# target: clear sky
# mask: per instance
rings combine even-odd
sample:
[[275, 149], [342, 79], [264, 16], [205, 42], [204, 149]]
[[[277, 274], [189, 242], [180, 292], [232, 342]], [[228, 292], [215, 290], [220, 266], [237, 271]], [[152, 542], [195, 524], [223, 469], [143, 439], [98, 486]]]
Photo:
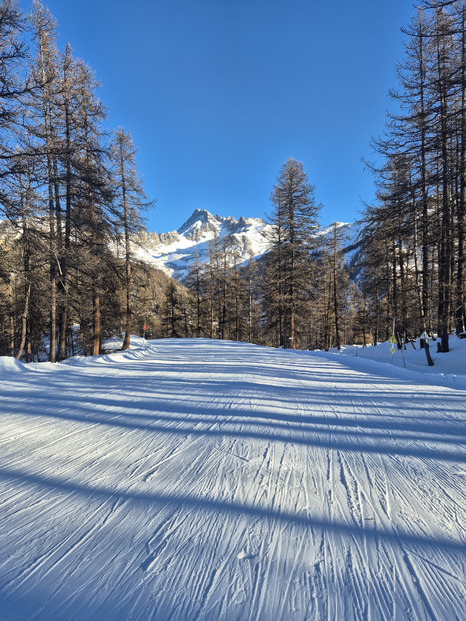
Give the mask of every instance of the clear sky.
[[[109, 129], [121, 125], [131, 132], [138, 151], [138, 164], [148, 197], [157, 201], [157, 207], [147, 214], [148, 228], [159, 233], [177, 228], [199, 207], [220, 215], [263, 217], [270, 209], [269, 196], [283, 162], [290, 157], [302, 161], [322, 205], [321, 223], [356, 220], [362, 207], [361, 200], [373, 200], [373, 179], [360, 162], [362, 157], [371, 158], [370, 138], [383, 132], [386, 111], [390, 106], [387, 89], [396, 86], [395, 67], [404, 52], [400, 27], [408, 25], [413, 11], [410, 0], [42, 0], [58, 21], [61, 49], [69, 41], [77, 55], [91, 65], [102, 84], [99, 95], [107, 107]], [[20, 0], [23, 10], [29, 10], [30, 2]]]

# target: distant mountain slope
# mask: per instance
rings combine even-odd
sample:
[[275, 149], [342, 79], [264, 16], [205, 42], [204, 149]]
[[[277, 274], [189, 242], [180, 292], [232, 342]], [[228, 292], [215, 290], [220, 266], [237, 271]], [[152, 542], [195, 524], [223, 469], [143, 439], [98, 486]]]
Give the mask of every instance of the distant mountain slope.
[[176, 231], [161, 234], [153, 233], [145, 234], [138, 239], [138, 245], [133, 248], [138, 259], [151, 264], [177, 279], [181, 280], [185, 277], [190, 266], [197, 256], [200, 262], [206, 262], [208, 257], [209, 243], [216, 236], [226, 241], [227, 246], [237, 253], [241, 261], [246, 261], [250, 258], [259, 256], [266, 252], [269, 246], [268, 236], [271, 232], [271, 226], [260, 218], [245, 218], [241, 217], [237, 222], [236, 218], [213, 215], [205, 210], [197, 209], [185, 223]]
[[[160, 234], [154, 233], [145, 233], [139, 236], [132, 250], [138, 259], [155, 266], [174, 278], [182, 280], [186, 277], [189, 268], [197, 256], [200, 262], [206, 262], [208, 258], [209, 242], [217, 236], [226, 242], [228, 248], [236, 252], [241, 262], [261, 256], [268, 251], [272, 226], [261, 218], [246, 218], [242, 217], [238, 220], [232, 217], [224, 217], [213, 215], [206, 210], [196, 209], [191, 216], [178, 230]], [[359, 227], [353, 224], [337, 223], [340, 229], [345, 228], [344, 234], [347, 239], [344, 244], [345, 250], [351, 252], [359, 245]], [[331, 235], [332, 225], [321, 228], [320, 235]]]

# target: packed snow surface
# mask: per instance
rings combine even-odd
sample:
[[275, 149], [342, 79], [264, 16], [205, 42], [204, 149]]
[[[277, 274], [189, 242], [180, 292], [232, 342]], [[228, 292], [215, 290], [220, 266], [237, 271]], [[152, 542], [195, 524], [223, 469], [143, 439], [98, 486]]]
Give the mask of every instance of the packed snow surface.
[[465, 618], [465, 431], [466, 389], [431, 381], [432, 377], [386, 364], [370, 369], [360, 358], [275, 350], [244, 344], [203, 340], [138, 341], [130, 351], [55, 364], [43, 363], [26, 366], [6, 361], [0, 365], [0, 616], [1, 620], [209, 620], [213, 621], [342, 620], [461, 620]]

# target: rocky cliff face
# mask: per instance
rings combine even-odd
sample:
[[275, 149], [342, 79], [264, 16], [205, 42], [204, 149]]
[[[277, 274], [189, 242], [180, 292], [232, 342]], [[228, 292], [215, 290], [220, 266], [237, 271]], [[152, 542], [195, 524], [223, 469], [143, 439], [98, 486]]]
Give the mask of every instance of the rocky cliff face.
[[158, 234], [155, 232], [149, 232], [143, 231], [137, 235], [136, 241], [143, 246], [148, 248], [152, 247], [156, 247], [160, 245], [169, 245], [179, 241], [180, 237], [177, 231], [173, 231], [165, 233]]

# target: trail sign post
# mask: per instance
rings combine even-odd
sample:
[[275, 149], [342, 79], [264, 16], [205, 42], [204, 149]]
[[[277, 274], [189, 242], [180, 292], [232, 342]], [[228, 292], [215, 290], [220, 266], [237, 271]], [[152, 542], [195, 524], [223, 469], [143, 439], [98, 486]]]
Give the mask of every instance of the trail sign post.
[[395, 345], [397, 342], [397, 340], [395, 336], [393, 335], [389, 338], [388, 342], [391, 344], [390, 349], [392, 356], [395, 351]]
[[146, 323], [145, 325], [144, 323], [142, 327], [143, 331], [143, 343], [145, 344], [146, 341], [145, 334], [147, 327]]
[[388, 342], [390, 343], [391, 361], [393, 364], [393, 356], [395, 352], [395, 343], [397, 343], [397, 340], [395, 336], [393, 335], [389, 338]]

